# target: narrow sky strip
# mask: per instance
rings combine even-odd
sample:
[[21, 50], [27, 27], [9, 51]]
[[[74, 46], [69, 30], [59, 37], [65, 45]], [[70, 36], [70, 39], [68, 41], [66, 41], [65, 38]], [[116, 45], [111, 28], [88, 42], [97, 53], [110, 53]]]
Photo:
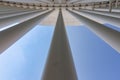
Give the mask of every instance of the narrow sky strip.
[[115, 26], [109, 23], [105, 23], [104, 25], [115, 30], [120, 32], [120, 27]]

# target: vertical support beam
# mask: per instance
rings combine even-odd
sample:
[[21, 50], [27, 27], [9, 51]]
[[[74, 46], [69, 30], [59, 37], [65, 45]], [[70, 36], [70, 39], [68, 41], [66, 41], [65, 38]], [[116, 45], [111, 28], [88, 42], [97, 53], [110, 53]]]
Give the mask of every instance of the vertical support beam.
[[101, 8], [102, 4], [102, 2], [99, 3], [99, 8]]
[[110, 0], [109, 3], [109, 12], [112, 12], [112, 0]]
[[12, 27], [0, 32], [0, 54], [3, 52], [13, 44], [19, 39], [23, 36], [29, 31], [33, 28], [42, 20], [43, 20], [43, 18], [47, 16], [52, 10], [50, 10], [46, 12], [42, 14], [41, 14], [36, 17], [22, 23]]
[[92, 21], [92, 20], [82, 16], [77, 13], [70, 10], [68, 11], [82, 22], [87, 25], [88, 28], [92, 31], [99, 37], [107, 43], [114, 49], [120, 53], [120, 32], [117, 31], [107, 27], [101, 24], [94, 21]]
[[115, 7], [118, 8], [118, 4], [119, 0], [116, 0]]
[[86, 3], [84, 6], [84, 9], [86, 9]]
[[95, 3], [92, 3], [92, 9], [94, 12], [95, 4]]
[[79, 4], [79, 11], [81, 8], [81, 4]]
[[104, 2], [102, 0], [101, 7], [102, 9], [104, 6]]
[[75, 69], [72, 57], [71, 51], [68, 40], [64, 24], [62, 15], [62, 11], [60, 10], [58, 18], [55, 29], [51, 45], [49, 53], [47, 60], [46, 66], [44, 72], [43, 76], [41, 80], [78, 80], [77, 78]]

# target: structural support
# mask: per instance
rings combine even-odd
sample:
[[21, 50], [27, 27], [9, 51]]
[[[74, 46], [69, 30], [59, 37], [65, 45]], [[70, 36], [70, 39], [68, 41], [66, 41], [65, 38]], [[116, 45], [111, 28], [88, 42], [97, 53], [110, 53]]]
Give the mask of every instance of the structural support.
[[109, 3], [109, 12], [112, 12], [112, 0], [110, 0]]
[[68, 11], [82, 22], [87, 25], [87, 27], [102, 39], [107, 43], [113, 48], [120, 53], [120, 32], [117, 31], [107, 27], [103, 25], [91, 20], [76, 13], [70, 10]]
[[33, 12], [19, 15], [10, 17], [11, 16], [8, 17], [7, 15], [6, 17], [4, 16], [2, 17], [4, 18], [0, 17], [0, 32], [1, 30], [2, 29], [8, 27], [17, 23], [18, 24], [19, 22], [19, 24], [23, 22], [33, 18], [40, 15], [42, 13], [47, 11], [48, 10], [45, 11], [46, 10], [42, 11], [44, 10], [40, 10], [40, 11]]
[[68, 40], [64, 24], [62, 15], [62, 11], [60, 10], [58, 18], [56, 25], [56, 27], [54, 33], [53, 39], [51, 45], [48, 57], [46, 65], [43, 76], [41, 80], [78, 80], [77, 78], [75, 69], [72, 56], [71, 51]]
[[94, 12], [95, 7], [95, 3], [92, 3], [92, 9]]
[[22, 12], [23, 11], [19, 12], [11, 13], [6, 13], [0, 14], [0, 19], [12, 17], [16, 16], [15, 17], [22, 15], [34, 13], [45, 11], [46, 10], [40, 10], [42, 11], [38, 10], [34, 10], [32, 11], [28, 11], [24, 12], [26, 11]]
[[102, 8], [102, 1], [99, 5], [99, 8]]
[[86, 3], [84, 6], [84, 9], [86, 9], [87, 5], [86, 7]]
[[13, 44], [24, 35], [34, 27], [42, 20], [43, 20], [43, 18], [47, 16], [51, 11], [52, 13], [52, 10], [50, 10], [46, 12], [42, 14], [41, 13], [38, 17], [37, 15], [36, 17], [22, 23], [12, 27], [0, 32], [0, 54], [8, 48]]
[[90, 11], [80, 10], [74, 10], [77, 11], [83, 16], [95, 21], [98, 21], [98, 23], [104, 23], [102, 22], [107, 23], [109, 23], [114, 25], [118, 27], [119, 29], [120, 27], [120, 18], [113, 17], [108, 14], [107, 15], [105, 14], [95, 13]]
[[115, 7], [118, 8], [118, 4], [119, 0], [116, 0]]

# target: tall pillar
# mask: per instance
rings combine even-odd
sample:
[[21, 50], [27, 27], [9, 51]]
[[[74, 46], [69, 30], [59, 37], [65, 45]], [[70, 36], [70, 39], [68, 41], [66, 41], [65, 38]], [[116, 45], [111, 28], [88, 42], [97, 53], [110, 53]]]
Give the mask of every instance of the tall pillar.
[[47, 16], [52, 10], [50, 10], [45, 13], [39, 15], [34, 18], [31, 19], [20, 24], [14, 26], [5, 30], [0, 32], [0, 54], [3, 52], [18, 40], [29, 31], [33, 28], [42, 20], [43, 20], [43, 18]]
[[[13, 18], [14, 16], [18, 17], [17, 16], [28, 14], [28, 15], [34, 13], [41, 12], [36, 10], [32, 10], [34, 11], [24, 11], [14, 12], [10, 12], [10, 14], [8, 10], [8, 12], [1, 13], [0, 15], [0, 19], [7, 18], [11, 18], [9, 17]], [[46, 11], [45, 10], [41, 10], [42, 13], [42, 11]]]
[[52, 41], [50, 48], [49, 54], [47, 60], [46, 66], [44, 71], [43, 76], [41, 80], [78, 80], [77, 78], [75, 69], [72, 57], [71, 50], [69, 44], [69, 43], [66, 32], [64, 22], [63, 23], [62, 11], [60, 10], [56, 25]]
[[112, 12], [112, 0], [110, 0], [109, 3], [109, 12]]
[[92, 3], [92, 9], [94, 12], [95, 7], [95, 3]]
[[102, 6], [102, 2], [99, 3], [99, 8], [103, 7]]
[[0, 16], [0, 32], [1, 30], [2, 29], [3, 29], [12, 25], [15, 25], [17, 23], [18, 24], [19, 22], [19, 24], [23, 22], [33, 18], [39, 15], [46, 10], [42, 10], [38, 11], [34, 11], [27, 13], [29, 12], [20, 14], [13, 15], [15, 14], [11, 15], [13, 14], [6, 16], [8, 15]]
[[116, 0], [115, 7], [118, 8], [118, 4], [119, 0]]
[[84, 6], [84, 9], [86, 9], [86, 3]]
[[120, 32], [117, 31], [107, 27], [101, 24], [94, 21], [92, 21], [92, 20], [82, 16], [77, 13], [74, 12], [70, 10], [68, 11], [77, 18], [86, 25], [87, 25], [88, 28], [92, 31], [99, 37], [107, 43], [114, 49], [120, 53]]

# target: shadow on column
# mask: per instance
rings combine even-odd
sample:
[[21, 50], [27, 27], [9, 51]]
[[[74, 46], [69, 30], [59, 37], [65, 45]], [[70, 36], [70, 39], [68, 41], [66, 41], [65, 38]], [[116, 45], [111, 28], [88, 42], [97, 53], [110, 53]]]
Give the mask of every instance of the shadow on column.
[[75, 69], [73, 60], [70, 47], [69, 44], [66, 32], [64, 22], [63, 23], [62, 11], [60, 10], [56, 25], [56, 26], [53, 37], [49, 53], [45, 69], [43, 75], [42, 80], [77, 80], [77, 77]]

